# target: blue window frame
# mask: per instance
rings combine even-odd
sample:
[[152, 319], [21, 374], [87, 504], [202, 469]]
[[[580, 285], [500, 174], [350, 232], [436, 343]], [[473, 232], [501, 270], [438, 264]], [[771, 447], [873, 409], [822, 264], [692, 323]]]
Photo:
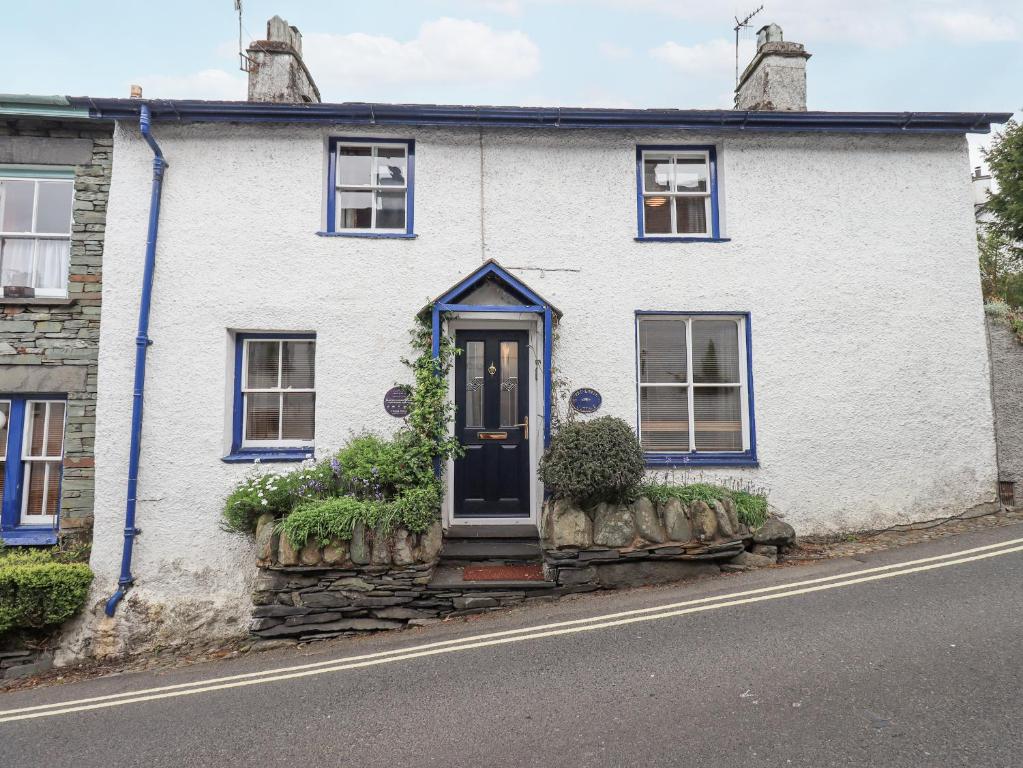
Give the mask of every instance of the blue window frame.
[[2, 505], [0, 509], [0, 534], [4, 543], [10, 545], [44, 545], [56, 543], [61, 497], [66, 416], [66, 396], [62, 394], [0, 395], [0, 413], [3, 422], [0, 429], [0, 481], [2, 488]]
[[721, 237], [720, 214], [718, 191], [717, 151], [713, 145], [639, 145], [636, 151], [638, 241], [699, 242], [720, 242], [728, 240]]
[[414, 239], [414, 205], [415, 141], [384, 138], [336, 137], [328, 141], [327, 217], [325, 230], [317, 233], [324, 236]]
[[648, 466], [657, 467], [712, 466], [758, 466], [754, 409], [750, 314], [746, 312], [682, 312], [636, 311], [637, 428]]
[[232, 451], [222, 459], [227, 463], [300, 461], [313, 456], [315, 427], [315, 335], [303, 333], [240, 333], [235, 335], [235, 365], [232, 422]]

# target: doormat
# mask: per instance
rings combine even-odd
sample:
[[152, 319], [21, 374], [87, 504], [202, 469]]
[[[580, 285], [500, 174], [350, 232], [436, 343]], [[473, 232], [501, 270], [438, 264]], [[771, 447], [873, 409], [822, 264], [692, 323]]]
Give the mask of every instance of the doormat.
[[463, 581], [544, 581], [542, 564], [523, 564], [521, 565], [470, 565], [465, 567], [463, 573]]

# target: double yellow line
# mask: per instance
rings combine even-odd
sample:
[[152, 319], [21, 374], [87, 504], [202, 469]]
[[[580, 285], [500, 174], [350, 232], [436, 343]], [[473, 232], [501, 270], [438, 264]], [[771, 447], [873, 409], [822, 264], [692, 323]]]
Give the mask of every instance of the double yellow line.
[[404, 648], [312, 663], [93, 697], [0, 711], [0, 723], [53, 716], [295, 679], [418, 658], [601, 629], [778, 599], [929, 571], [1023, 551], [1023, 538], [952, 553], [855, 571], [848, 573], [645, 608], [430, 643]]

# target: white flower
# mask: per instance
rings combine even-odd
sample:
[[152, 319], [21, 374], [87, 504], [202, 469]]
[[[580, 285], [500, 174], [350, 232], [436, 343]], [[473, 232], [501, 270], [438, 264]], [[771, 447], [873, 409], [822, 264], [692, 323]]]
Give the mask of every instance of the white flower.
[[262, 507], [263, 506], [267, 506], [268, 504], [267, 500], [263, 499], [261, 502]]

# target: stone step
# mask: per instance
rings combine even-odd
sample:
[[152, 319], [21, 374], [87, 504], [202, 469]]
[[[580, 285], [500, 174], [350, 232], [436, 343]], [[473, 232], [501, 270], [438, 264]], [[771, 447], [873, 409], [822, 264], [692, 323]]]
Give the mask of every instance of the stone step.
[[474, 539], [479, 538], [500, 539], [519, 538], [536, 540], [540, 537], [536, 525], [530, 524], [486, 525], [462, 525], [454, 524], [445, 531], [445, 537], [451, 539]]
[[465, 539], [445, 538], [440, 558], [445, 561], [479, 561], [483, 560], [521, 562], [536, 562], [541, 559], [542, 551], [538, 540], [526, 538], [489, 538]]

